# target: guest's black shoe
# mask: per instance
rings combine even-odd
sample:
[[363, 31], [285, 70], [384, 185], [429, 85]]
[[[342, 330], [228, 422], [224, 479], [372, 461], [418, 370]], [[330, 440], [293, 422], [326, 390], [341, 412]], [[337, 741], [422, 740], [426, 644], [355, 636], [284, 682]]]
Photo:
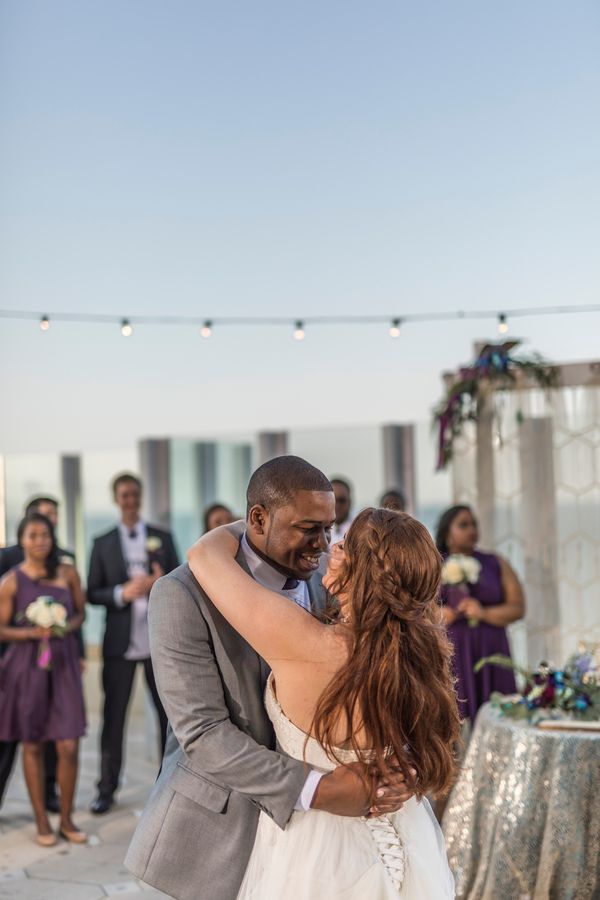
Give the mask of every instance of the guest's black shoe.
[[60, 813], [60, 801], [56, 791], [47, 793], [45, 801], [45, 807], [48, 812], [56, 813]]
[[92, 803], [90, 809], [93, 814], [100, 815], [107, 813], [111, 808], [113, 804], [113, 798], [110, 796], [99, 794]]

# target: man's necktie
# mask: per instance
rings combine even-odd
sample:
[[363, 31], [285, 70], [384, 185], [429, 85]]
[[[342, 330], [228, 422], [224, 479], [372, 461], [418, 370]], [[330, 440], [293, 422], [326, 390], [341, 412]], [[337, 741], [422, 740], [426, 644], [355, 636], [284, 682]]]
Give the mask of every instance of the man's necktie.
[[285, 591], [289, 591], [294, 590], [299, 586], [300, 580], [289, 577], [285, 582], [282, 589]]
[[132, 540], [136, 538], [137, 538], [137, 532], [135, 529], [131, 529], [129, 532], [129, 536]]

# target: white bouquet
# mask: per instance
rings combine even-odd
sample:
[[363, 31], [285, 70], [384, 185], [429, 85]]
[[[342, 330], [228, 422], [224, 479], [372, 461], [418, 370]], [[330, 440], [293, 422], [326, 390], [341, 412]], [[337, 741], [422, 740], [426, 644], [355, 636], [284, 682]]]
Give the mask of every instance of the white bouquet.
[[[41, 595], [28, 605], [23, 616], [29, 624], [49, 630], [53, 637], [63, 637], [67, 632], [67, 611], [65, 606], [50, 595]], [[51, 668], [52, 659], [50, 645], [48, 639], [41, 639], [38, 654], [38, 666], [46, 670]]]
[[[448, 556], [443, 565], [441, 576], [442, 584], [448, 585], [448, 605], [456, 609], [461, 601], [470, 595], [467, 585], [478, 583], [481, 570], [481, 563], [474, 557], [462, 554], [453, 554]], [[468, 619], [469, 627], [477, 627], [478, 623], [477, 619]]]
[[443, 584], [456, 585], [465, 583], [475, 584], [479, 579], [481, 568], [481, 563], [473, 557], [462, 554], [451, 554], [444, 562], [441, 575]]

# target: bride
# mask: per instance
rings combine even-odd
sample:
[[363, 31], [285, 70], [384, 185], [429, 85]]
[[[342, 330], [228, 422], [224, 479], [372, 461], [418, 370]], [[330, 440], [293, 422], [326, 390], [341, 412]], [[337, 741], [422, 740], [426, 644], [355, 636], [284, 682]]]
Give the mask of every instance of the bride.
[[323, 623], [286, 598], [258, 584], [234, 561], [242, 531], [239, 525], [220, 527], [201, 538], [187, 554], [192, 573], [223, 615], [272, 668], [265, 694], [266, 708], [275, 730], [279, 750], [324, 773], [343, 763], [367, 762], [385, 777], [397, 764], [409, 779], [411, 769], [416, 771], [416, 794], [399, 812], [386, 816], [353, 819], [315, 810], [294, 812], [284, 832], [263, 813], [238, 900], [398, 900], [440, 900], [454, 897], [454, 882], [447, 863], [443, 837], [424, 794], [445, 794], [454, 776], [453, 746], [460, 728], [449, 665], [450, 653], [438, 606], [441, 559], [425, 527], [407, 514], [381, 509], [366, 509], [353, 521], [344, 541], [333, 545], [323, 586], [337, 599], [339, 614], [333, 624]]

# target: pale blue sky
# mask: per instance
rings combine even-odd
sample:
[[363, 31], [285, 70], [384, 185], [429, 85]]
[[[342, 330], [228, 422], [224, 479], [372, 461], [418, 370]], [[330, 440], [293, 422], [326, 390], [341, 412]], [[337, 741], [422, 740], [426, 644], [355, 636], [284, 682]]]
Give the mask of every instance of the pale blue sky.
[[[0, 9], [0, 307], [26, 310], [199, 315], [386, 313], [600, 302], [600, 8], [597, 3], [531, 2], [254, 2], [3, 0]], [[393, 342], [383, 327], [322, 327], [296, 345], [286, 329], [228, 329], [203, 342], [193, 329], [141, 327], [126, 341], [114, 326], [56, 325], [45, 335], [33, 323], [0, 321], [0, 377], [12, 390], [3, 394], [0, 451], [126, 447], [139, 435], [223, 432], [269, 427], [425, 419], [439, 392], [439, 372], [469, 359], [472, 340], [497, 334], [493, 322], [410, 326]], [[512, 330], [555, 361], [598, 357], [600, 315], [520, 320]]]

